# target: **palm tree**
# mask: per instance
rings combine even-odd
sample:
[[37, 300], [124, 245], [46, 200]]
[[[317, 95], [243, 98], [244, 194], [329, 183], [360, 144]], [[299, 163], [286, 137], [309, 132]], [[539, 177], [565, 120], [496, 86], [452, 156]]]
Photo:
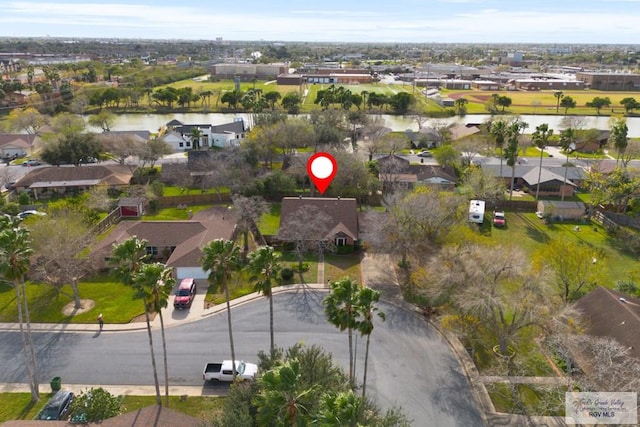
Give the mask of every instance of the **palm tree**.
[[323, 300], [325, 314], [329, 322], [338, 328], [343, 332], [346, 328], [348, 332], [349, 360], [349, 380], [352, 387], [354, 386], [354, 382], [355, 366], [353, 352], [353, 330], [357, 325], [357, 314], [356, 307], [359, 285], [354, 281], [347, 277], [330, 283], [331, 291]]
[[281, 256], [274, 252], [273, 247], [267, 246], [262, 246], [255, 251], [250, 253], [247, 268], [253, 279], [261, 278], [255, 284], [255, 291], [260, 292], [269, 300], [270, 330], [270, 345], [271, 357], [274, 357], [275, 352], [274, 333], [273, 308], [272, 280], [279, 281], [281, 266], [280, 262]]
[[560, 102], [564, 95], [562, 91], [557, 90], [555, 91], [554, 92], [554, 96], [557, 100], [557, 104], [556, 111], [557, 113], [559, 110]]
[[539, 171], [538, 180], [536, 188], [535, 200], [537, 201], [538, 199], [540, 183], [542, 167], [542, 160], [544, 152], [544, 148], [548, 145], [548, 141], [553, 133], [553, 129], [549, 129], [549, 125], [545, 123], [536, 127], [535, 131], [532, 135], [532, 140], [535, 145], [540, 151], [540, 156]]
[[201, 146], [202, 131], [198, 128], [197, 127], [193, 127], [190, 134], [190, 138], [192, 142], [192, 146], [193, 150], [200, 150]]
[[507, 161], [507, 165], [511, 167], [512, 171], [510, 187], [510, 201], [512, 197], [515, 175], [515, 168], [517, 161], [519, 150], [519, 138], [522, 131], [528, 127], [528, 124], [519, 120], [516, 120], [507, 126], [507, 147], [504, 152], [504, 156]]
[[26, 293], [25, 277], [30, 267], [30, 259], [33, 252], [29, 232], [26, 228], [20, 227], [18, 218], [7, 215], [3, 215], [0, 219], [0, 263], [0, 276], [3, 281], [11, 283], [15, 290], [19, 327], [21, 335], [25, 365], [29, 381], [32, 402], [37, 402], [39, 398], [39, 387], [37, 363], [32, 337], [28, 304]]
[[[569, 156], [571, 152], [572, 146], [575, 142], [576, 138], [576, 134], [575, 129], [571, 128], [567, 128], [560, 132], [560, 145], [566, 153], [565, 171], [563, 184], [566, 184], [569, 164]], [[564, 190], [561, 196], [561, 200], [564, 201]]]
[[[162, 309], [167, 307], [169, 296], [174, 285], [175, 281], [172, 276], [172, 269], [168, 268], [163, 263], [154, 263], [142, 265], [135, 277], [136, 286], [142, 294], [145, 301], [145, 306], [159, 315], [161, 328], [165, 382], [165, 405], [169, 406], [168, 379], [168, 369], [166, 341]], [[147, 323], [149, 335], [151, 333], [149, 321]], [[152, 359], [153, 357], [153, 347], [152, 349]], [[155, 358], [153, 362], [155, 365]]]
[[314, 387], [304, 388], [304, 382], [300, 380], [302, 376], [300, 364], [297, 360], [290, 360], [278, 365], [261, 376], [259, 380], [261, 390], [255, 398], [255, 403], [257, 410], [257, 420], [260, 425], [274, 425], [291, 427], [309, 425], [308, 409], [310, 405], [307, 401]]
[[362, 398], [365, 399], [368, 367], [368, 361], [370, 341], [370, 336], [374, 328], [373, 321], [375, 312], [383, 320], [385, 320], [385, 313], [377, 310], [380, 310], [376, 307], [380, 297], [380, 292], [367, 287], [363, 287], [358, 291], [356, 306], [357, 304], [357, 311], [359, 316], [356, 328], [360, 334], [367, 336], [364, 367], [362, 394]]
[[500, 179], [503, 179], [502, 175], [503, 155], [503, 149], [507, 134], [507, 124], [504, 120], [499, 120], [492, 123], [489, 128], [489, 133], [494, 137], [495, 141], [495, 145], [500, 151]]
[[[210, 283], [219, 285], [224, 289], [227, 308], [229, 337], [231, 353], [231, 359], [235, 365], [235, 352], [233, 340], [228, 279], [232, 271], [236, 270], [240, 263], [240, 258], [239, 249], [232, 241], [221, 239], [216, 239], [203, 248], [202, 267], [205, 272], [209, 272], [208, 279]], [[233, 373], [234, 382], [236, 377], [236, 371], [234, 368]]]
[[143, 239], [139, 239], [135, 236], [132, 237], [119, 244], [114, 244], [109, 262], [115, 266], [115, 270], [118, 277], [125, 285], [131, 285], [133, 277], [137, 272], [141, 266], [149, 260], [150, 256], [147, 251], [148, 242]]

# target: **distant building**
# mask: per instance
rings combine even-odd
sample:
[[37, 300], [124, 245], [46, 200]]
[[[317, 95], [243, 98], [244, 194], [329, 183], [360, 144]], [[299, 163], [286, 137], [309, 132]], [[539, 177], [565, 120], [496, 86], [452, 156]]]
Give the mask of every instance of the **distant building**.
[[216, 147], [222, 148], [239, 146], [240, 142], [246, 135], [247, 130], [243, 118], [236, 118], [233, 122], [219, 125], [205, 124], [184, 124], [177, 120], [173, 120], [166, 124], [167, 133], [162, 136], [162, 140], [169, 144], [175, 152], [192, 150], [194, 148], [193, 131], [195, 129], [199, 130], [200, 134], [199, 149], [206, 149]]
[[210, 73], [213, 78], [228, 79], [232, 79], [236, 78], [242, 81], [250, 81], [253, 79], [275, 79], [278, 75], [289, 72], [289, 66], [285, 64], [236, 64], [223, 63], [211, 65]]
[[585, 72], [576, 72], [576, 79], [584, 83], [585, 88], [590, 89], [608, 91], [629, 91], [640, 90], [640, 74], [626, 73]]
[[579, 90], [584, 89], [584, 82], [577, 80], [543, 79], [533, 79], [515, 79], [512, 83], [515, 89], [520, 90], [532, 91], [545, 90]]

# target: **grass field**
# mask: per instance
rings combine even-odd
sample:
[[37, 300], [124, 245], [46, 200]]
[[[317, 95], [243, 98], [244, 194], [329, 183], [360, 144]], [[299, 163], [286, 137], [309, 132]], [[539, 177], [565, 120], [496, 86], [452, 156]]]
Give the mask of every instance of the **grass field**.
[[[11, 420], [29, 420], [33, 419], [46, 403], [51, 398], [52, 394], [41, 394], [40, 400], [34, 404], [31, 403], [29, 393], [0, 393], [0, 423]], [[184, 400], [177, 396], [169, 396], [169, 408], [176, 410], [199, 419], [205, 422], [211, 421], [216, 415], [221, 413], [224, 402], [224, 398], [213, 396], [191, 396]], [[121, 408], [122, 413], [133, 411], [148, 406], [155, 404], [155, 396], [130, 396], [128, 395], [123, 397]]]

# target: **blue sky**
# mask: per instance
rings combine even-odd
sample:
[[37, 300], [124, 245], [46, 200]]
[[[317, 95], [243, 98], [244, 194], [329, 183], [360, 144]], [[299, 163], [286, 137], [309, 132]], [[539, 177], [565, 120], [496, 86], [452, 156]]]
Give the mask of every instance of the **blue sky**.
[[593, 43], [640, 44], [640, 0], [527, 0], [364, 0], [354, 1], [324, 0], [320, 1], [264, 0], [225, 1], [187, 0], [133, 0], [125, 2], [90, 0], [79, 1], [75, 0], [5, 0], [0, 12], [0, 36], [35, 37], [94, 37], [117, 38], [192, 39], [260, 40], [281, 41], [375, 42], [546, 43]]

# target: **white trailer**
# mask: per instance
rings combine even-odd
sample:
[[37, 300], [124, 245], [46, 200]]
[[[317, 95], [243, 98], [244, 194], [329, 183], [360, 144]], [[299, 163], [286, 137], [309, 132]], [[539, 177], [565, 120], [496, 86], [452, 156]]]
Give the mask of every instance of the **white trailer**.
[[469, 210], [469, 221], [478, 224], [482, 224], [484, 220], [485, 206], [485, 201], [481, 200], [471, 200]]

